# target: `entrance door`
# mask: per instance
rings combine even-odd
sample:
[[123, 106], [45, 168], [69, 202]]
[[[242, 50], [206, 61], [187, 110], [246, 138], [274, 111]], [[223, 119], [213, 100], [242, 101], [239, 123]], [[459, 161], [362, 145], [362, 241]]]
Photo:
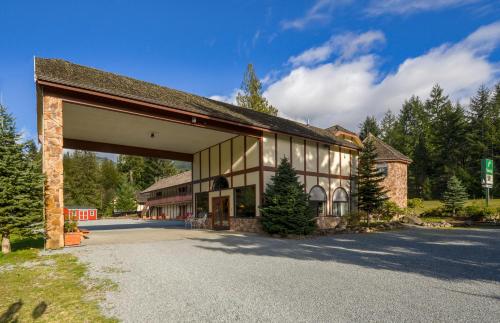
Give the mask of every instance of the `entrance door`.
[[227, 230], [230, 228], [229, 205], [229, 199], [228, 195], [223, 197], [216, 197], [212, 198], [213, 220], [213, 228], [216, 230]]

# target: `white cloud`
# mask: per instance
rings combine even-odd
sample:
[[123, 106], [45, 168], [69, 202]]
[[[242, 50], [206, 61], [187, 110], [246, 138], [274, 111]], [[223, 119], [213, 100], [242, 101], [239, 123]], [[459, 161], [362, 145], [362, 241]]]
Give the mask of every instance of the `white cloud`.
[[379, 117], [389, 108], [397, 112], [404, 101], [412, 95], [427, 97], [433, 85], [439, 83], [454, 100], [460, 100], [473, 94], [481, 84], [489, 85], [498, 80], [500, 69], [499, 62], [490, 62], [488, 56], [500, 43], [500, 22], [481, 27], [457, 44], [444, 44], [416, 57], [405, 59], [395, 72], [383, 75], [379, 68], [376, 54], [355, 55], [349, 60], [342, 59], [314, 66], [297, 66], [288, 73], [270, 85], [264, 94], [272, 104], [278, 107], [284, 116], [302, 120], [310, 119], [311, 123], [324, 128], [338, 122], [354, 130], [367, 114]]
[[382, 1], [378, 0], [372, 0], [367, 7], [366, 12], [371, 15], [396, 14], [409, 14], [421, 11], [430, 11], [453, 7], [457, 7], [480, 1], [481, 0], [386, 0]]
[[289, 61], [293, 66], [314, 64], [322, 62], [328, 59], [332, 54], [336, 53], [343, 59], [348, 59], [359, 53], [365, 53], [370, 50], [375, 46], [381, 43], [385, 43], [385, 37], [383, 33], [379, 31], [369, 31], [358, 35], [353, 33], [347, 33], [333, 36], [326, 42], [320, 46], [309, 49], [296, 56], [292, 56]]
[[281, 22], [282, 29], [296, 29], [300, 30], [313, 23], [326, 22], [330, 20], [331, 16], [334, 6], [347, 1], [343, 0], [317, 0], [313, 6], [305, 13], [305, 15], [299, 18], [291, 20], [285, 20]]
[[234, 89], [232, 93], [229, 95], [213, 95], [209, 97], [210, 99], [218, 101], [225, 102], [231, 104], [236, 104], [236, 97], [240, 90], [241, 89]]

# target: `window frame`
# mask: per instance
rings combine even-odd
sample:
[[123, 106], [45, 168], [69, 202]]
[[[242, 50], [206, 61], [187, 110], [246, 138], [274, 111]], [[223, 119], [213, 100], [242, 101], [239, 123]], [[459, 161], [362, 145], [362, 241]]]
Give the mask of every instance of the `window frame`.
[[[233, 189], [233, 218], [249, 219], [256, 218], [257, 216], [257, 203], [256, 199], [257, 193], [256, 185], [254, 184], [250, 184], [252, 185], [247, 185], [235, 187]], [[237, 209], [238, 211], [237, 202], [237, 190], [240, 189], [245, 189], [248, 188], [253, 188], [254, 198], [253, 205], [254, 203], [253, 211], [254, 209], [253, 216], [241, 216], [237, 215]]]

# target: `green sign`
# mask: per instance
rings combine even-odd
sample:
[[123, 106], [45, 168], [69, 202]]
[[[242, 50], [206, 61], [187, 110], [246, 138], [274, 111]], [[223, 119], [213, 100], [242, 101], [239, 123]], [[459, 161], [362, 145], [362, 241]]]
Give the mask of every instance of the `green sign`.
[[482, 186], [486, 188], [491, 188], [493, 185], [493, 179], [494, 169], [493, 160], [489, 159], [482, 159], [481, 162], [481, 178]]

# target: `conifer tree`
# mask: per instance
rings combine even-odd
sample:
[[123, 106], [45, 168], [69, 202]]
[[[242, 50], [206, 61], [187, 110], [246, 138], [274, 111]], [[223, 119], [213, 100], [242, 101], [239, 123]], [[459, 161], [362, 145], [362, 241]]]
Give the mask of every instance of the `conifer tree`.
[[262, 217], [261, 222], [264, 230], [271, 234], [278, 234], [285, 236], [290, 234], [305, 235], [312, 233], [316, 227], [315, 217], [309, 205], [309, 197], [305, 192], [304, 185], [299, 182], [297, 175], [287, 158], [283, 158], [275, 174], [271, 179], [271, 183], [267, 185], [263, 204], [261, 207]]
[[456, 176], [452, 176], [448, 181], [446, 190], [443, 194], [442, 199], [446, 209], [451, 212], [454, 217], [458, 210], [462, 209], [468, 197], [466, 190], [462, 185], [460, 181]]
[[43, 204], [42, 199], [43, 179], [37, 159], [32, 159], [30, 152], [31, 147], [19, 142], [21, 136], [16, 132], [14, 118], [7, 112], [6, 108], [0, 105], [0, 233], [2, 237], [2, 253], [6, 253], [10, 252], [10, 234], [28, 235], [33, 234], [34, 230], [42, 224], [42, 216]]
[[241, 107], [252, 109], [261, 112], [276, 116], [278, 112], [278, 109], [272, 106], [263, 95], [262, 84], [258, 78], [255, 72], [252, 64], [248, 64], [241, 87], [241, 93], [238, 93], [236, 98], [237, 104]]
[[383, 202], [387, 200], [386, 192], [380, 185], [383, 180], [383, 175], [381, 171], [376, 168], [376, 161], [377, 155], [374, 141], [376, 140], [372, 134], [368, 134], [367, 139], [363, 142], [364, 146], [359, 156], [357, 182], [358, 186], [357, 190], [358, 206], [359, 209], [365, 211], [367, 214], [367, 222], [369, 222], [370, 215], [377, 210], [383, 205]]
[[124, 180], [118, 189], [116, 202], [115, 209], [119, 211], [135, 211], [137, 204], [136, 206], [135, 188], [131, 184]]
[[378, 138], [381, 134], [381, 130], [374, 116], [367, 116], [363, 123], [360, 124], [360, 131], [359, 136], [361, 140], [364, 140], [370, 133]]
[[101, 204], [101, 194], [99, 184], [99, 169], [95, 153], [86, 151], [81, 151], [77, 150], [73, 152], [65, 154], [63, 159], [64, 169], [64, 204], [70, 206], [77, 206], [94, 207], [99, 208]]

